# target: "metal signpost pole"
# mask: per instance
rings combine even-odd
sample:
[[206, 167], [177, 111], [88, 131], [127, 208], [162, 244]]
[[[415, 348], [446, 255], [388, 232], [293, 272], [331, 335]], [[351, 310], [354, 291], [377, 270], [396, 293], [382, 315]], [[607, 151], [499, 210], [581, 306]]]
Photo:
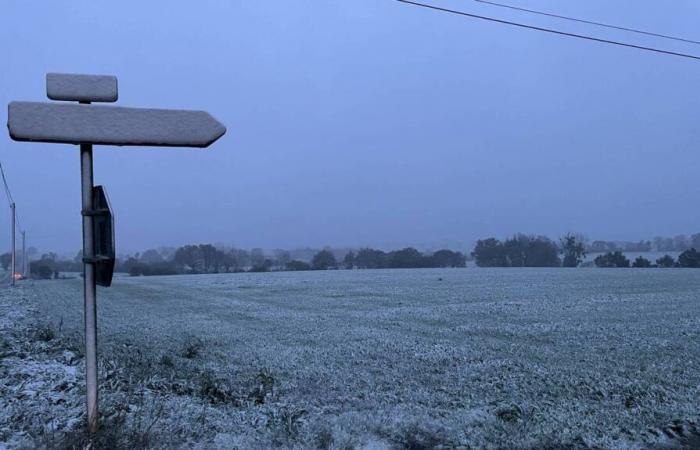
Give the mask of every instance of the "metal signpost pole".
[[80, 144], [81, 169], [82, 214], [83, 220], [83, 255], [84, 277], [84, 308], [86, 371], [87, 405], [87, 413], [88, 429], [90, 433], [96, 433], [98, 425], [97, 370], [97, 329], [95, 269], [94, 265], [92, 200], [93, 194], [93, 157], [91, 144]]
[[14, 201], [11, 205], [11, 214], [12, 224], [11, 231], [12, 229], [11, 238], [11, 285], [15, 286], [16, 260], [16, 207]]

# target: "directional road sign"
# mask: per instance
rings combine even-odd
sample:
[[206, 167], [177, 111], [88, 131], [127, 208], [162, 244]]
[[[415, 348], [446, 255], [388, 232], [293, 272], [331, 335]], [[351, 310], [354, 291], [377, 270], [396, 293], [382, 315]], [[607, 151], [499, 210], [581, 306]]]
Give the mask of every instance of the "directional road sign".
[[117, 78], [115, 76], [48, 73], [46, 76], [46, 81], [47, 95], [49, 99], [56, 100], [88, 102], [115, 102], [118, 98]]
[[129, 146], [207, 147], [221, 137], [227, 130], [223, 125], [206, 112], [200, 111], [135, 108], [80, 104], [29, 102], [11, 102], [8, 107], [8, 126], [11, 139], [18, 141]]
[[8, 126], [10, 137], [17, 141], [80, 144], [81, 192], [83, 224], [84, 301], [85, 315], [85, 370], [88, 430], [92, 435], [98, 430], [97, 319], [96, 284], [110, 287], [115, 258], [113, 218], [104, 187], [93, 185], [93, 144], [124, 146], [208, 147], [226, 132], [226, 128], [205, 111], [198, 111], [132, 108], [109, 106], [93, 106], [90, 102], [113, 102], [117, 100], [117, 80], [114, 76], [61, 74], [49, 73], [46, 78], [47, 95], [51, 100], [76, 101], [81, 104], [64, 103], [11, 102], [8, 106]]

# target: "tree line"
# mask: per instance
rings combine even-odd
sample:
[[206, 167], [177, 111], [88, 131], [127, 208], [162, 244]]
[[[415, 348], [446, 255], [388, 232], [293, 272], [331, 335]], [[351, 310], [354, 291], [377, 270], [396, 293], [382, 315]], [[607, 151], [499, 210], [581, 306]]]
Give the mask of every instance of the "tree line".
[[260, 248], [249, 251], [238, 249], [223, 250], [209, 244], [183, 246], [177, 249], [171, 260], [146, 262], [141, 258], [131, 257], [119, 266], [121, 270], [134, 276], [143, 275], [159, 275], [207, 273], [290, 271], [347, 269], [410, 268], [466, 267], [466, 258], [464, 254], [445, 249], [429, 254], [424, 254], [413, 248], [408, 248], [389, 252], [368, 248], [348, 252], [340, 259], [330, 248], [316, 252], [310, 262], [291, 258], [289, 251], [277, 250], [274, 255], [266, 255]]
[[[582, 264], [591, 247], [598, 249], [598, 245], [592, 246], [587, 246], [584, 238], [580, 235], [568, 233], [556, 242], [545, 236], [518, 234], [503, 241], [493, 238], [478, 240], [472, 254], [477, 265], [481, 267], [577, 267]], [[653, 262], [642, 256], [638, 256], [634, 261], [630, 261], [621, 250], [611, 250], [595, 258], [593, 263], [596, 267], [607, 268], [627, 267], [644, 268], [650, 268], [654, 267], [665, 268], [675, 267], [682, 268], [700, 268], [700, 253], [692, 246], [680, 254], [677, 260], [669, 255], [665, 255]], [[641, 251], [637, 246], [634, 251]]]
[[[309, 259], [292, 259], [292, 252], [277, 249], [271, 254], [266, 254], [260, 247], [249, 250], [230, 248], [222, 248], [209, 244], [187, 245], [173, 249], [150, 250], [116, 259], [115, 272], [128, 273], [134, 276], [145, 275], [166, 275], [206, 273], [290, 271], [344, 269], [421, 268], [433, 268], [466, 267], [467, 256], [461, 252], [444, 249], [425, 254], [411, 247], [389, 252], [371, 248], [362, 248], [358, 250], [336, 250], [328, 248], [315, 252], [308, 249], [303, 249], [293, 252]], [[82, 250], [72, 260], [61, 258], [55, 253], [47, 253], [30, 263], [30, 274], [36, 278], [58, 278], [61, 272], [82, 272]], [[10, 253], [0, 255], [0, 262], [6, 271], [10, 265]]]
[[689, 235], [677, 235], [673, 237], [655, 237], [651, 240], [641, 240], [637, 242], [595, 240], [588, 246], [587, 250], [591, 253], [613, 253], [617, 251], [636, 252], [649, 252], [653, 251], [662, 252], [682, 252], [693, 248], [700, 249], [700, 233]]
[[694, 247], [683, 252], [679, 255], [677, 260], [668, 254], [656, 259], [655, 263], [642, 256], [638, 256], [634, 261], [631, 261], [620, 251], [609, 252], [594, 259], [594, 263], [597, 267], [606, 268], [627, 268], [631, 267], [636, 268], [700, 268], [700, 253]]
[[570, 233], [561, 238], [558, 243], [545, 236], [518, 234], [503, 241], [493, 238], [478, 240], [472, 253], [476, 264], [481, 267], [576, 267], [580, 265], [587, 254], [586, 250], [585, 241], [582, 236]]
[[[118, 259], [116, 265], [116, 271], [136, 276], [212, 273], [322, 270], [343, 269], [430, 268], [466, 267], [467, 255], [460, 252], [444, 249], [429, 253], [423, 253], [412, 247], [386, 252], [378, 249], [364, 248], [357, 250], [336, 250], [328, 248], [314, 252], [309, 249], [297, 251], [305, 259], [292, 258], [292, 251], [276, 250], [270, 254], [259, 248], [249, 250], [219, 247], [209, 244], [199, 244], [158, 250], [153, 249]], [[591, 248], [599, 249], [601, 241], [590, 247], [581, 235], [569, 233], [555, 241], [545, 236], [518, 234], [504, 240], [493, 238], [478, 240], [470, 255], [479, 267], [576, 267], [581, 265]], [[594, 258], [593, 265], [604, 268], [629, 267], [641, 268], [660, 267], [700, 268], [700, 252], [693, 247], [681, 253], [677, 259], [667, 254], [653, 262], [641, 255], [631, 262], [621, 250], [610, 250]], [[46, 253], [29, 264], [30, 276], [37, 278], [58, 278], [62, 272], [82, 272], [82, 251], [71, 260], [59, 258], [55, 253]], [[9, 265], [9, 254], [2, 254], [0, 262], [6, 271]], [[642, 240], [640, 245], [632, 247], [636, 252], [648, 247]], [[700, 238], [700, 234], [696, 234], [682, 242], [692, 242]], [[679, 237], [677, 244], [682, 245]]]
[[117, 264], [117, 271], [128, 273], [133, 276], [247, 272], [292, 271], [345, 269], [414, 268], [466, 267], [466, 256], [459, 252], [445, 249], [429, 254], [424, 254], [413, 248], [408, 248], [389, 252], [368, 248], [348, 252], [343, 255], [338, 255], [331, 249], [318, 250], [309, 261], [292, 259], [289, 251], [277, 250], [272, 254], [267, 254], [261, 249], [244, 250], [240, 249], [222, 249], [210, 244], [184, 245], [176, 249], [169, 259], [152, 250], [126, 258]]

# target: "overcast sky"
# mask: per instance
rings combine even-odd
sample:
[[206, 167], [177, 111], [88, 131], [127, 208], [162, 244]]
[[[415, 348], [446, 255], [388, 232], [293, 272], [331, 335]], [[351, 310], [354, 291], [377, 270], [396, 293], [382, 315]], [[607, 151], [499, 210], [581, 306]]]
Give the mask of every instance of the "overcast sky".
[[[700, 62], [545, 34], [422, 9], [390, 0], [304, 1], [50, 1], [3, 0], [0, 4], [0, 105], [13, 100], [45, 101], [45, 72], [116, 74], [121, 106], [206, 109], [228, 127], [226, 136], [207, 150], [96, 147], [95, 181], [106, 186], [115, 210], [118, 252], [197, 242], [215, 242], [247, 247], [455, 245], [490, 236], [504, 237], [517, 231], [555, 236], [567, 231], [580, 231], [592, 238], [627, 240], [700, 231]], [[5, 166], [22, 221], [34, 246], [71, 253], [80, 247], [79, 151], [72, 145], [14, 143], [6, 133], [0, 139], [0, 159]], [[509, 0], [512, 4], [699, 39], [700, 1], [585, 0], [581, 1]], [[613, 32], [500, 9], [468, 0], [434, 0], [434, 4], [575, 32], [700, 54], [700, 46]], [[9, 224], [9, 208], [0, 208], [0, 224]]]

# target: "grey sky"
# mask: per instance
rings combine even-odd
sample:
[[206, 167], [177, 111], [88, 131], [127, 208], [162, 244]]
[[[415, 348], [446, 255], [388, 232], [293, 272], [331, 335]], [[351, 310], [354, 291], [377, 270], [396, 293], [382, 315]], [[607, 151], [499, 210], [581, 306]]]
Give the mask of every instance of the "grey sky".
[[[470, 242], [479, 237], [503, 236], [519, 231], [556, 235], [573, 229], [595, 238], [634, 239], [700, 231], [699, 143], [700, 62], [570, 39], [442, 14], [386, 0], [318, 1], [199, 1], [195, 2], [93, 1], [34, 2], [5, 0], [0, 5], [0, 105], [13, 100], [45, 100], [44, 74], [48, 71], [115, 74], [119, 79], [119, 105], [206, 109], [227, 126], [228, 134], [208, 150], [97, 147], [95, 181], [106, 186], [116, 213], [119, 251], [193, 242], [219, 242], [248, 247], [441, 245]], [[80, 247], [79, 155], [75, 146], [13, 143], [5, 132], [0, 141], [0, 157], [7, 170], [23, 224], [39, 248], [72, 251]], [[514, 4], [698, 39], [699, 1], [586, 0], [560, 2], [508, 0]], [[436, 4], [578, 32], [699, 54], [700, 47], [585, 27], [498, 9], [467, 0], [440, 1]], [[1, 207], [0, 223], [8, 224], [8, 209]]]

